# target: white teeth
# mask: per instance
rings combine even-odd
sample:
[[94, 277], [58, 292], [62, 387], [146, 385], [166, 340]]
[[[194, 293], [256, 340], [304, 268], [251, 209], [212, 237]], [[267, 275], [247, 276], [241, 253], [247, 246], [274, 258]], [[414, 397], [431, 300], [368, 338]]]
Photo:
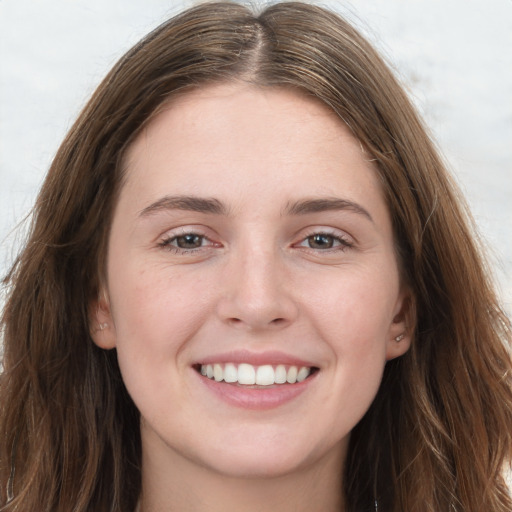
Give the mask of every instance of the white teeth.
[[227, 363], [224, 369], [224, 381], [228, 383], [234, 383], [238, 381], [238, 372], [237, 368], [234, 364], [230, 363]]
[[271, 365], [254, 366], [249, 364], [244, 363], [237, 365], [230, 363], [224, 365], [217, 363], [213, 364], [201, 365], [200, 369], [200, 373], [210, 379], [213, 379], [218, 382], [223, 381], [230, 383], [238, 383], [244, 385], [252, 385], [267, 386], [275, 384], [293, 384], [304, 381], [311, 373], [311, 367], [303, 367], [279, 365], [275, 367]]
[[256, 384], [261, 385], [270, 385], [274, 384], [275, 378], [274, 370], [272, 366], [267, 365], [257, 367], [256, 376]]
[[296, 366], [291, 366], [288, 371], [287, 374], [287, 382], [290, 383], [295, 383], [297, 379], [298, 370]]
[[256, 374], [255, 369], [252, 365], [246, 364], [240, 364], [238, 367], [238, 380], [239, 384], [252, 385], [256, 383]]
[[285, 383], [287, 378], [287, 374], [286, 367], [283, 365], [279, 365], [276, 367], [275, 374], [275, 383], [278, 384], [283, 384]]
[[214, 379], [217, 381], [222, 381], [223, 379], [223, 369], [221, 365], [219, 364], [214, 364], [213, 369]]
[[297, 382], [301, 382], [306, 379], [309, 375], [310, 373], [310, 369], [306, 367], [301, 367], [297, 375]]

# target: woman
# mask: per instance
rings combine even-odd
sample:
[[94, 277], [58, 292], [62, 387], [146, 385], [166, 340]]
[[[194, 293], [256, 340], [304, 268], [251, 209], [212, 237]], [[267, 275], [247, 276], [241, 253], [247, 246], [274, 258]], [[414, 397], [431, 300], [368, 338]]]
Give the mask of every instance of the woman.
[[162, 25], [120, 60], [95, 93], [59, 150], [37, 201], [32, 232], [7, 281], [10, 287], [3, 320], [5, 352], [1, 389], [1, 502], [5, 510], [92, 511], [221, 510], [424, 511], [507, 511], [512, 503], [501, 474], [511, 455], [512, 396], [509, 323], [498, 304], [459, 196], [405, 94], [371, 46], [346, 22], [323, 9], [299, 3], [276, 4], [257, 15], [234, 3], [215, 3], [196, 7]]

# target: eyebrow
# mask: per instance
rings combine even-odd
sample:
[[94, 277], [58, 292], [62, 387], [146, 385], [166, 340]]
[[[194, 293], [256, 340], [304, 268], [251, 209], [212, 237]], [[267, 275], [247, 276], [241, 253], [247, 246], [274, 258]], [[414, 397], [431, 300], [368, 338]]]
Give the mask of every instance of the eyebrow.
[[195, 196], [187, 196], [182, 195], [178, 196], [164, 196], [139, 212], [139, 217], [145, 217], [162, 210], [170, 210], [174, 209], [188, 211], [221, 215], [227, 215], [227, 210], [225, 205], [215, 198], [203, 198]]
[[374, 222], [372, 217], [366, 209], [357, 203], [349, 200], [334, 197], [332, 198], [327, 198], [307, 199], [298, 201], [288, 204], [284, 212], [289, 215], [299, 215], [329, 211], [347, 210], [365, 216], [372, 222]]
[[[194, 196], [181, 195], [177, 196], [164, 196], [139, 212], [139, 217], [146, 217], [159, 211], [176, 209], [180, 210], [219, 215], [228, 215], [228, 210], [222, 202], [215, 198], [205, 198]], [[284, 215], [302, 215], [327, 211], [333, 211], [348, 210], [365, 216], [373, 223], [373, 219], [368, 211], [359, 204], [349, 200], [338, 198], [316, 198], [296, 201], [288, 204], [284, 211]]]

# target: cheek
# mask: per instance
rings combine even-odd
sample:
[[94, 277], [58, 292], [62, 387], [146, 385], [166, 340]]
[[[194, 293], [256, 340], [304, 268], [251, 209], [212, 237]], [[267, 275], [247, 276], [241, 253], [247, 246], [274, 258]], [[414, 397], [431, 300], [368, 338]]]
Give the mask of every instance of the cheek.
[[155, 264], [147, 268], [140, 269], [136, 267], [122, 269], [121, 266], [112, 272], [111, 281], [114, 285], [109, 289], [118, 336], [118, 343], [123, 343], [125, 338], [138, 340], [146, 345], [151, 341], [156, 341], [162, 337], [169, 343], [191, 329], [193, 325], [197, 325], [197, 317], [204, 313], [208, 306], [208, 293], [199, 277], [191, 279], [184, 272], [178, 273], [171, 267], [159, 264]]
[[333, 411], [334, 430], [343, 434], [348, 434], [361, 419], [367, 411], [374, 399], [381, 384], [383, 373], [386, 363], [385, 341], [380, 329], [372, 328], [363, 320], [357, 328], [355, 321], [349, 328], [345, 328], [344, 324], [338, 323], [338, 336], [329, 338], [333, 355], [329, 374], [332, 379], [328, 387], [329, 393], [326, 399], [329, 405], [326, 409]]
[[167, 271], [157, 268], [139, 271], [135, 268], [127, 269], [119, 266], [111, 272], [111, 287], [109, 291], [116, 334], [116, 345], [120, 367], [126, 384], [129, 390], [134, 389], [136, 394], [149, 387], [169, 386], [169, 378], [175, 378], [177, 365], [182, 349], [202, 325], [204, 316], [208, 314], [207, 297], [199, 280], [186, 280], [172, 275]]
[[354, 422], [358, 420], [366, 411], [378, 391], [386, 361], [386, 349], [398, 293], [398, 279], [393, 277], [392, 271], [388, 277], [377, 272], [368, 280], [368, 274], [362, 272], [345, 276], [330, 285], [329, 292], [315, 298], [313, 303], [315, 310], [310, 316], [315, 319], [315, 327], [330, 350], [331, 355], [329, 365], [333, 370], [331, 387], [331, 406], [343, 415], [352, 410]]
[[315, 292], [308, 303], [315, 310], [310, 316], [316, 319], [318, 329], [322, 329], [327, 337], [335, 342], [341, 340], [354, 340], [350, 345], [350, 350], [369, 350], [380, 346], [384, 352], [388, 333], [393, 320], [393, 315], [399, 295], [398, 277], [391, 266], [382, 266], [388, 270], [387, 274], [371, 269], [363, 268], [350, 272], [342, 273], [334, 278], [327, 278], [315, 288]]

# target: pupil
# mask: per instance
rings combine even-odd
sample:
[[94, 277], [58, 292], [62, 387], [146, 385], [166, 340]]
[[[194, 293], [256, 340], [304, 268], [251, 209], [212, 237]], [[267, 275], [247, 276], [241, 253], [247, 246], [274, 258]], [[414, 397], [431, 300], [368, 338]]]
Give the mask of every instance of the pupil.
[[199, 235], [191, 234], [187, 234], [177, 238], [177, 245], [181, 248], [197, 248], [201, 246], [202, 241], [202, 237]]
[[333, 237], [329, 235], [323, 235], [320, 234], [309, 237], [309, 243], [310, 247], [315, 248], [324, 249], [333, 247]]

